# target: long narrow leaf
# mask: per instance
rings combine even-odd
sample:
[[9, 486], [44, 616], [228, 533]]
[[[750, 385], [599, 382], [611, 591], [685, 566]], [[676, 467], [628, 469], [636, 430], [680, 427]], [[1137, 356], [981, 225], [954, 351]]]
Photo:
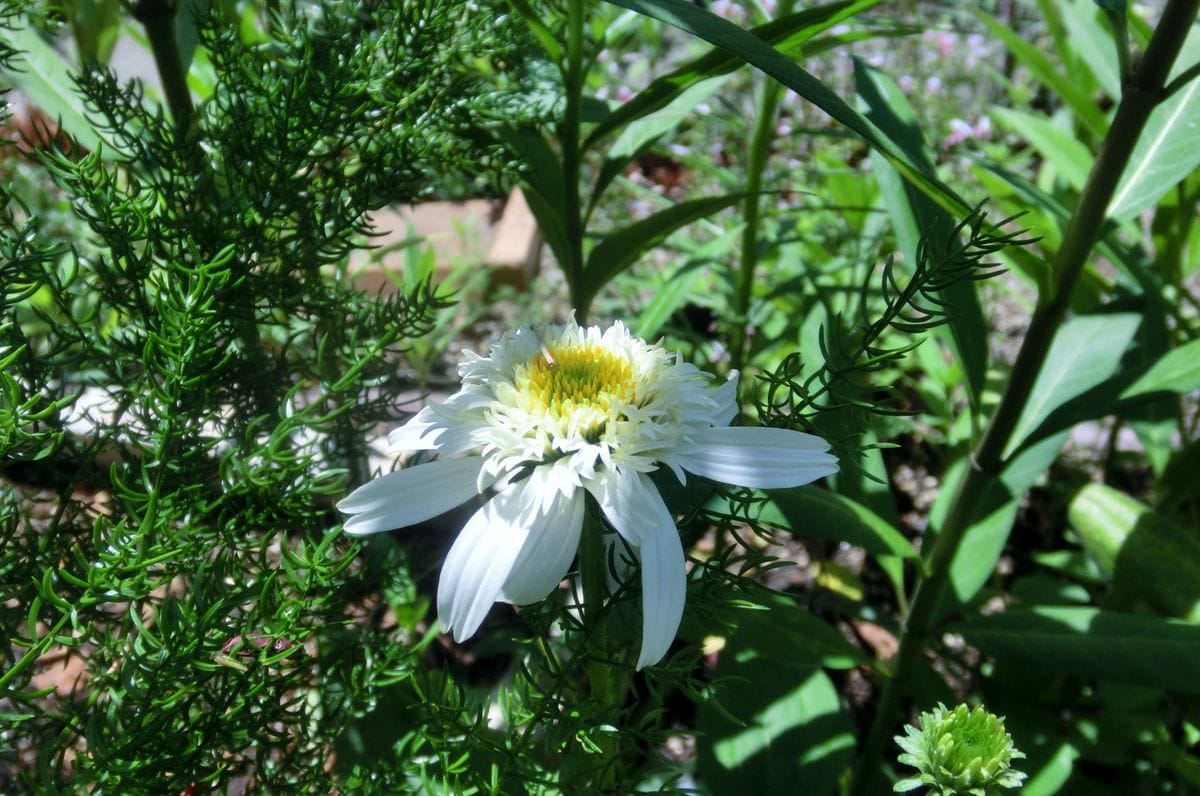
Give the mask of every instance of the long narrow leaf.
[[[743, 60], [720, 48], [715, 48], [671, 72], [656, 79], [635, 97], [620, 107], [590, 132], [583, 146], [589, 148], [630, 122], [663, 108], [691, 86], [703, 80], [729, 73], [743, 65]], [[864, 10], [878, 4], [882, 0], [858, 0], [854, 2], [840, 2], [791, 14], [752, 29], [753, 34], [786, 53], [801, 46], [815, 35]]]
[[29, 26], [4, 32], [9, 44], [23, 53], [18, 71], [0, 71], [14, 86], [18, 88], [37, 106], [50, 117], [55, 119], [63, 130], [85, 148], [94, 151], [104, 143], [104, 139], [87, 117], [83, 100], [72, 88], [74, 84], [63, 57], [47, 43]]
[[584, 282], [581, 293], [588, 302], [603, 285], [631, 265], [644, 253], [661, 242], [680, 227], [726, 208], [745, 198], [744, 192], [683, 202], [660, 211], [644, 219], [610, 233], [602, 238], [589, 255], [582, 275]]
[[[887, 163], [880, 162], [876, 174], [906, 259], [911, 263], [916, 263], [922, 237], [935, 257], [941, 256], [940, 246], [953, 246], [955, 220], [948, 212], [912, 186], [899, 180]], [[941, 292], [941, 298], [953, 309], [948, 314], [948, 324], [938, 330], [962, 364], [972, 405], [979, 406], [984, 388], [987, 358], [987, 327], [973, 281], [960, 279]], [[915, 114], [897, 85], [885, 74], [855, 59], [855, 80], [857, 93], [869, 110], [869, 118], [894, 140], [912, 160], [932, 170], [931, 159], [919, 130]]]
[[983, 24], [1002, 41], [1016, 59], [1021, 63], [1043, 84], [1057, 93], [1095, 136], [1103, 137], [1108, 127], [1108, 121], [1091, 96], [1081, 87], [1074, 82], [1038, 48], [984, 12], [976, 9], [976, 15]]
[[766, 73], [811, 102], [885, 155], [901, 173], [938, 203], [956, 215], [965, 215], [970, 209], [966, 202], [925, 167], [914, 162], [882, 132], [815, 77], [757, 36], [685, 0], [608, 0], [613, 3], [667, 23], [725, 50]]

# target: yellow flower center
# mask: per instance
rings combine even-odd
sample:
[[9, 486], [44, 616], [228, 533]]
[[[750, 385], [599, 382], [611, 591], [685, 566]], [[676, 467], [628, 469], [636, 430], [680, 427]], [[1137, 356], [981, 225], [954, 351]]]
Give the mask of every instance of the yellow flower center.
[[608, 417], [614, 405], [633, 404], [636, 394], [636, 383], [632, 364], [626, 357], [595, 344], [544, 347], [518, 377], [518, 388], [542, 410], [564, 418], [581, 410], [589, 409]]

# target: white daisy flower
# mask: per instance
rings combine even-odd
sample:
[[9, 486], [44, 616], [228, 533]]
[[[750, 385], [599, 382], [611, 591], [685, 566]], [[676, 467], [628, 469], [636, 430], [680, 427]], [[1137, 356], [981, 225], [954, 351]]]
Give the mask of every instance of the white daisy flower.
[[337, 505], [349, 518], [343, 527], [348, 534], [369, 534], [408, 526], [433, 518], [491, 488], [496, 494], [468, 520], [446, 557], [439, 582], [438, 611], [442, 624], [459, 642], [475, 633], [494, 601], [526, 605], [547, 597], [566, 575], [578, 549], [587, 494], [591, 494], [606, 520], [641, 560], [644, 623], [638, 669], [661, 660], [677, 632], [685, 600], [684, 553], [673, 518], [648, 474], [665, 465], [683, 482], [688, 472], [724, 483], [764, 489], [795, 487], [834, 473], [838, 464], [825, 441], [809, 434], [774, 428], [728, 426], [736, 413], [736, 376], [714, 388], [709, 375], [664, 349], [633, 337], [623, 325], [581, 328], [573, 321], [538, 333], [526, 327], [504, 336], [485, 357], [470, 351], [460, 369], [462, 388], [440, 405], [430, 405], [388, 436], [392, 449], [437, 451], [439, 459], [389, 473], [360, 487]]

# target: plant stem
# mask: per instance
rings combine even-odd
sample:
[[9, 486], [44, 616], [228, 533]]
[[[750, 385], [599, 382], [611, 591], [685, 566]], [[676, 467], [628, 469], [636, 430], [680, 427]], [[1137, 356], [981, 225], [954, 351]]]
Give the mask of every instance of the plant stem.
[[[743, 367], [748, 347], [747, 332], [751, 299], [758, 256], [761, 185], [776, 124], [776, 116], [783, 89], [782, 83], [768, 78], [763, 86], [753, 135], [748, 153], [746, 191], [748, 195], [743, 204], [743, 231], [736, 286], [731, 315], [733, 326], [730, 343], [731, 369], [739, 370]], [[792, 2], [784, 2], [779, 9], [779, 16], [785, 16], [791, 12]]]
[[1052, 340], [1068, 308], [1072, 292], [1105, 221], [1107, 207], [1149, 115], [1161, 100], [1167, 77], [1195, 17], [1200, 0], [1170, 0], [1140, 64], [1126, 83], [1111, 127], [1100, 150], [1052, 265], [1049, 295], [1040, 297], [1002, 399], [970, 462], [927, 558], [928, 577], [916, 587], [900, 644], [892, 677], [885, 684], [871, 729], [864, 745], [850, 793], [859, 796], [875, 793], [874, 784], [882, 766], [884, 749], [893, 733], [916, 661], [926, 649], [934, 628], [941, 599], [948, 584], [950, 566], [984, 492], [1004, 467], [1003, 455], [1033, 385], [1045, 361]]
[[145, 28], [171, 115], [174, 121], [177, 139], [182, 139], [189, 127], [194, 110], [176, 34], [176, 8], [167, 0], [142, 0], [133, 6], [133, 14]]
[[566, 65], [564, 76], [565, 100], [564, 118], [559, 129], [565, 187], [564, 225], [565, 229], [567, 262], [561, 264], [567, 277], [571, 303], [576, 312], [576, 320], [582, 325], [586, 323], [590, 300], [582, 294], [583, 244], [583, 221], [580, 197], [581, 155], [580, 147], [581, 103], [583, 87], [583, 56], [584, 0], [569, 0], [567, 19]]
[[[610, 708], [614, 718], [619, 710], [623, 694], [622, 673], [611, 661], [612, 655], [604, 622], [603, 602], [607, 593], [606, 568], [603, 540], [604, 524], [590, 496], [585, 511], [580, 547], [580, 576], [583, 602], [582, 611], [588, 639], [588, 685], [591, 699]], [[620, 749], [616, 738], [600, 738], [598, 742], [602, 755], [595, 784], [603, 791], [615, 785], [616, 764]]]

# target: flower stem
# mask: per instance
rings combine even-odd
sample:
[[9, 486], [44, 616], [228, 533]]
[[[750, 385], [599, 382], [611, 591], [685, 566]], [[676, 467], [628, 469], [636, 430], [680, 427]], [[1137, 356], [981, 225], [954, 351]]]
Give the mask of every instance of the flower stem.
[[133, 6], [133, 13], [145, 28], [175, 128], [177, 139], [182, 139], [189, 127], [194, 110], [176, 34], [176, 7], [166, 0], [141, 0]]
[[[762, 181], [776, 124], [776, 116], [783, 91], [783, 85], [774, 79], [767, 79], [762, 87], [755, 127], [748, 154], [746, 187], [747, 196], [743, 203], [743, 229], [736, 288], [732, 308], [733, 327], [730, 341], [731, 369], [740, 370], [743, 366], [746, 354], [750, 304], [758, 258], [760, 215], [760, 195]], [[779, 16], [785, 16], [791, 12], [792, 2], [786, 0], [779, 6]]]
[[886, 683], [852, 783], [851, 794], [861, 796], [875, 792], [874, 783], [881, 770], [883, 753], [895, 727], [916, 663], [926, 649], [935, 628], [939, 605], [948, 584], [951, 564], [976, 511], [981, 496], [1006, 465], [1002, 456], [1070, 303], [1072, 293], [1105, 220], [1107, 207], [1150, 113], [1162, 100], [1165, 81], [1196, 15], [1200, 0], [1170, 0], [1141, 62], [1126, 83], [1112, 123], [1051, 266], [1052, 281], [1047, 294], [1040, 296], [1006, 389], [963, 478], [927, 558], [927, 578], [916, 587], [891, 678]]
[[590, 299], [583, 294], [583, 231], [582, 204], [580, 198], [581, 160], [580, 141], [581, 109], [583, 85], [583, 60], [584, 0], [569, 0], [567, 14], [566, 63], [564, 77], [565, 100], [564, 117], [558, 133], [562, 148], [562, 163], [565, 180], [563, 218], [565, 229], [567, 263], [561, 263], [569, 285], [571, 303], [576, 312], [576, 321], [582, 325], [586, 323]]
[[[608, 642], [603, 605], [607, 593], [606, 566], [603, 541], [604, 525], [597, 508], [589, 495], [580, 544], [580, 574], [583, 596], [582, 612], [588, 639], [588, 685], [591, 699], [600, 705], [609, 707], [611, 715], [615, 717], [619, 710], [623, 695], [622, 673], [612, 661], [612, 651]], [[602, 757], [598, 770], [596, 785], [604, 790], [616, 783], [616, 762], [619, 755], [619, 742], [614, 736], [601, 737], [598, 743]]]

